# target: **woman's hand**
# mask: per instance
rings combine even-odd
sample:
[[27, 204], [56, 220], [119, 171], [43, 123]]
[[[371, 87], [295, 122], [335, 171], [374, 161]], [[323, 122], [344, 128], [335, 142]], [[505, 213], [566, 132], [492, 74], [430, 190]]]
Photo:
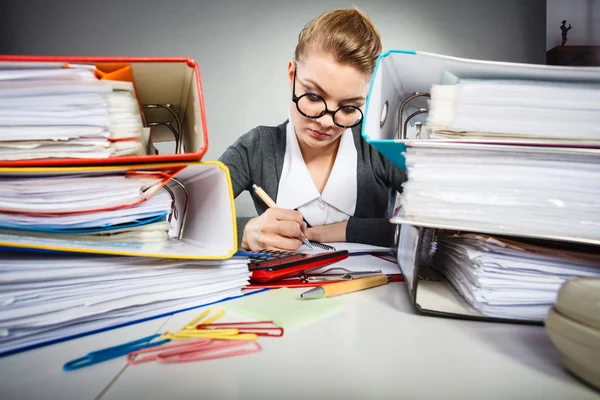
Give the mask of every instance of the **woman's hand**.
[[264, 249], [269, 249], [291, 251], [297, 250], [302, 244], [299, 238], [301, 232], [306, 233], [306, 225], [300, 212], [296, 211], [279, 208], [270, 208], [261, 215], [248, 221], [244, 229], [242, 240], [242, 247], [254, 251]]
[[319, 226], [308, 228], [306, 234], [308, 239], [323, 243], [340, 242], [346, 242], [346, 235], [347, 221], [343, 222], [335, 223], [327, 225]]

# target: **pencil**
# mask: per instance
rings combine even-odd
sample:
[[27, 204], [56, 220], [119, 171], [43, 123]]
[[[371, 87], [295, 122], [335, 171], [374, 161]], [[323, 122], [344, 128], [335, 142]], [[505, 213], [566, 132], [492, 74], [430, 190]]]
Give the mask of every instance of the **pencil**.
[[[277, 204], [276, 204], [264, 190], [255, 184], [253, 184], [253, 188], [258, 196], [262, 199], [269, 208], [278, 208]], [[303, 243], [308, 247], [313, 250], [313, 247], [310, 242], [306, 237], [303, 232], [300, 232], [300, 238]]]
[[386, 284], [392, 279], [384, 274], [379, 274], [372, 276], [335, 283], [333, 283], [309, 290], [301, 294], [301, 299], [317, 299], [336, 296], [339, 295], [366, 289]]

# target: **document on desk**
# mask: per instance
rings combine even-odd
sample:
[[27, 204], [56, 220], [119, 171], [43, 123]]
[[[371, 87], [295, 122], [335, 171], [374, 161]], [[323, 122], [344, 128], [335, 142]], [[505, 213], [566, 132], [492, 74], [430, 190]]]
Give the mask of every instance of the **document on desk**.
[[0, 253], [0, 356], [99, 330], [103, 330], [203, 305], [241, 295], [241, 289], [247, 285], [249, 277], [246, 258], [238, 258], [221, 261], [201, 261], [144, 258], [18, 253]]
[[326, 251], [343, 250], [347, 250], [351, 255], [356, 254], [361, 254], [365, 253], [374, 254], [390, 253], [391, 249], [387, 247], [376, 246], [367, 244], [346, 242], [340, 242], [318, 243], [313, 242], [313, 249], [309, 249], [306, 245], [302, 245], [299, 250], [299, 252], [310, 254], [317, 254]]
[[272, 321], [277, 325], [284, 328], [293, 328], [316, 321], [330, 315], [343, 311], [344, 307], [343, 303], [335, 299], [321, 299], [306, 301], [300, 298], [301, 291], [288, 288], [280, 288], [225, 302], [223, 306], [227, 309], [234, 311], [259, 320], [267, 320]]
[[401, 274], [401, 270], [396, 262], [381, 258], [373, 255], [365, 254], [361, 254], [350, 257], [331, 265], [316, 270], [310, 271], [309, 276], [323, 274], [337, 274], [376, 271], [380, 271], [380, 273], [392, 275], [395, 274]]
[[584, 250], [567, 246], [560, 248], [555, 244], [545, 246], [485, 235], [473, 234], [450, 235], [443, 234], [438, 238], [436, 252], [434, 258], [434, 266], [441, 272], [472, 307], [485, 316], [540, 321], [544, 320], [549, 309], [555, 303], [558, 290], [569, 279], [575, 277], [600, 276], [600, 255], [589, 247]]

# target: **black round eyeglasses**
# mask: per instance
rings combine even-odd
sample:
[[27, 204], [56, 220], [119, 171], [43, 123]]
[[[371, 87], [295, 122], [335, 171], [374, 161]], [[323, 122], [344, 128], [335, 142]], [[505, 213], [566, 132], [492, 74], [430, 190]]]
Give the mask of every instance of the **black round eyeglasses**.
[[327, 114], [331, 114], [334, 123], [338, 126], [344, 128], [352, 128], [358, 125], [362, 122], [363, 116], [362, 110], [358, 107], [349, 105], [340, 107], [334, 111], [328, 109], [326, 102], [320, 95], [313, 93], [306, 93], [298, 97], [295, 93], [296, 69], [294, 70], [293, 87], [292, 100], [295, 104], [300, 114], [307, 118], [313, 119], [317, 119]]

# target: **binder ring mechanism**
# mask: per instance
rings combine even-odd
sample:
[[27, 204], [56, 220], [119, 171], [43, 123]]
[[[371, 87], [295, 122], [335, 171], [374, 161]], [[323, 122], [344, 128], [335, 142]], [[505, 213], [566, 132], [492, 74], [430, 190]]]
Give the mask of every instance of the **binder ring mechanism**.
[[[402, 124], [402, 118], [404, 111], [405, 106], [410, 102], [416, 98], [423, 97], [430, 98], [430, 93], [420, 92], [417, 91], [403, 101], [400, 106], [398, 116], [398, 134], [400, 139], [405, 140], [407, 139], [407, 134], [408, 122], [413, 118], [418, 115], [429, 112], [429, 110], [424, 108], [420, 108], [416, 111], [411, 114], [405, 119], [404, 124]], [[422, 127], [422, 123], [418, 122], [416, 124], [417, 133], [415, 137], [420, 138], [421, 131]]]
[[169, 194], [172, 200], [172, 204], [171, 211], [168, 216], [168, 222], [172, 222], [173, 217], [180, 222], [178, 231], [176, 235], [177, 240], [181, 240], [183, 236], [187, 215], [189, 204], [189, 192], [185, 186], [178, 180], [172, 177], [169, 182], [175, 183], [182, 191], [185, 197], [183, 205], [183, 209], [181, 215], [181, 219], [173, 188], [168, 187], [166, 183], [163, 187]]
[[[183, 151], [183, 134], [181, 121], [174, 109], [173, 105], [168, 103], [163, 104], [146, 104], [142, 105], [142, 108], [147, 110], [150, 109], [163, 109], [169, 112], [173, 118], [176, 124], [176, 129], [170, 121], [150, 122], [146, 123], [149, 127], [164, 126], [168, 128], [172, 132], [175, 139], [175, 154], [181, 154]], [[156, 153], [159, 152], [155, 149]]]

